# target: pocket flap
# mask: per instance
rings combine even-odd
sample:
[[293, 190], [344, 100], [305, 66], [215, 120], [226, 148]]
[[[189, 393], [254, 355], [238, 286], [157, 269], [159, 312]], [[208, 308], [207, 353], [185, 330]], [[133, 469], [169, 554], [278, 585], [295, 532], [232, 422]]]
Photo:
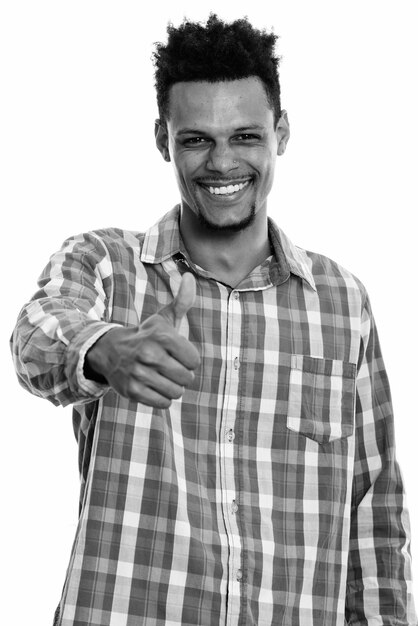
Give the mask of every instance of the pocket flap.
[[291, 358], [288, 405], [287, 426], [290, 430], [300, 433], [320, 443], [327, 443], [351, 435], [354, 428], [355, 389], [356, 365], [345, 361], [293, 354]]

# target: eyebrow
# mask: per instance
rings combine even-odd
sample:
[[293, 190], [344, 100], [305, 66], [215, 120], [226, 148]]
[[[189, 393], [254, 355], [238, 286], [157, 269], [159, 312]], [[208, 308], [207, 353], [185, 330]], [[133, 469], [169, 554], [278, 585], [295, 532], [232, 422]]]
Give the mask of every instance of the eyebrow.
[[[179, 130], [176, 134], [176, 136], [186, 135], [187, 134], [202, 135], [211, 134], [206, 131], [201, 130], [197, 129], [187, 128]], [[264, 130], [264, 127], [257, 124], [253, 124], [245, 126], [234, 129], [233, 133], [238, 132], [245, 132], [251, 130], [260, 130], [258, 131]]]

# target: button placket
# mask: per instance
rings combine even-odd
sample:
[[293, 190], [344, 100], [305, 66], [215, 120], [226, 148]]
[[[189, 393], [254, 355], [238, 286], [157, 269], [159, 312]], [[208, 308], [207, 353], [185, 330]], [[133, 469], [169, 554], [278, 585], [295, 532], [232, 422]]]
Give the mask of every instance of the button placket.
[[236, 573], [240, 568], [242, 561], [242, 540], [237, 521], [238, 506], [236, 500], [238, 496], [236, 490], [236, 462], [237, 457], [235, 433], [234, 428], [236, 423], [239, 404], [239, 372], [242, 335], [242, 311], [239, 292], [231, 291], [227, 300], [225, 332], [226, 339], [225, 364], [225, 377], [221, 427], [221, 469], [222, 507], [227, 538], [228, 551], [228, 581], [227, 585], [228, 593], [228, 601], [226, 617], [226, 624], [235, 623], [235, 619], [238, 615], [240, 610], [241, 595], [240, 584], [236, 577]]

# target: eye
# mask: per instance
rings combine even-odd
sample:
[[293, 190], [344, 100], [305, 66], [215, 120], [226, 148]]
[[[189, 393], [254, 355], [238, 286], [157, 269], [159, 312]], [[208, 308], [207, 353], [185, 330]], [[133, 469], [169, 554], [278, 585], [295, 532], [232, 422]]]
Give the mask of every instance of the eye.
[[258, 141], [262, 138], [259, 135], [247, 133], [241, 133], [243, 134], [236, 135], [235, 138], [239, 141], [246, 141], [244, 142], [253, 141]]
[[185, 146], [190, 146], [203, 145], [207, 143], [208, 141], [206, 138], [198, 136], [194, 137], [192, 137], [185, 139], [184, 142], [183, 142]]

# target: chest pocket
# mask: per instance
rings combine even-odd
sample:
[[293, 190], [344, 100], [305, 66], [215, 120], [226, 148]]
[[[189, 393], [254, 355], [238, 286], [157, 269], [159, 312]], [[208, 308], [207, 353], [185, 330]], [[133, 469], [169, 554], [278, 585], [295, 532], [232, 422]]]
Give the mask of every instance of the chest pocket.
[[326, 443], [352, 435], [354, 427], [355, 390], [356, 364], [332, 359], [325, 359], [303, 355], [291, 355], [291, 366], [289, 388], [287, 423], [287, 428], [312, 439], [321, 444]]

